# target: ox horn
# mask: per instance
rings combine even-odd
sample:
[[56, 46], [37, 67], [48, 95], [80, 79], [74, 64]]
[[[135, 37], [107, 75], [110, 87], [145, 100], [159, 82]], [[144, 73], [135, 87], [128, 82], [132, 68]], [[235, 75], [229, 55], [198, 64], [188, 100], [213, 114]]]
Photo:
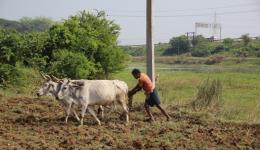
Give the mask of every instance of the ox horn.
[[56, 77], [52, 75], [50, 76], [53, 81], [56, 82], [60, 81], [60, 79], [56, 78]]
[[42, 73], [40, 71], [40, 75], [44, 78], [43, 79], [47, 80], [46, 76]]
[[51, 78], [49, 75], [45, 75], [47, 81], [48, 79], [48, 81], [52, 79]]

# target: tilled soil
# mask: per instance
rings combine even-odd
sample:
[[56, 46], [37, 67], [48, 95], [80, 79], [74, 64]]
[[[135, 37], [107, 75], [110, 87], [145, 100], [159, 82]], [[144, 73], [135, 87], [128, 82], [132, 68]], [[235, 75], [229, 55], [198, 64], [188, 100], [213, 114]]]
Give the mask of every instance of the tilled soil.
[[[124, 121], [120, 119], [119, 114], [109, 109], [105, 109], [105, 116], [100, 127], [89, 114], [86, 115], [83, 127], [78, 127], [79, 123], [71, 116], [67, 124], [64, 123], [64, 112], [57, 101], [49, 98], [29, 98], [25, 97], [13, 98], [7, 98], [0, 95], [0, 149], [91, 149], [260, 149], [260, 124], [232, 123], [226, 123], [215, 120], [211, 120], [203, 119], [201, 116], [182, 112], [175, 106], [168, 106], [167, 110], [172, 118], [168, 123], [160, 113], [153, 108], [153, 113], [157, 121], [152, 123], [144, 121], [145, 115], [142, 106], [135, 107], [130, 114], [130, 123], [126, 125]], [[120, 109], [115, 110], [120, 112]]]

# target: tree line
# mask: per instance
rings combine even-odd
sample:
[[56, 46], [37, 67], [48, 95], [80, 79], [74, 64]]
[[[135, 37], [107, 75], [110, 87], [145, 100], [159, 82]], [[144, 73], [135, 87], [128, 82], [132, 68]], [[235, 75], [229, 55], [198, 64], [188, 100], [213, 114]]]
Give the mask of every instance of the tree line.
[[117, 41], [121, 27], [112, 21], [106, 19], [106, 14], [102, 11], [95, 14], [83, 11], [61, 22], [50, 23], [50, 27], [45, 26], [43, 30], [39, 30], [37, 25], [34, 27], [35, 20], [27, 18], [20, 19], [23, 22], [33, 29], [20, 31], [15, 28], [0, 27], [0, 84], [4, 84], [19, 77], [19, 67], [24, 67], [33, 68], [37, 70], [55, 75], [61, 77], [92, 79], [108, 78], [110, 74], [119, 70], [123, 69], [126, 65], [129, 56], [118, 46]]
[[[155, 44], [155, 54], [164, 56], [179, 55], [184, 55], [196, 57], [208, 57], [208, 56], [217, 54], [222, 55], [227, 55], [235, 57], [246, 57], [251, 56], [256, 57], [260, 57], [260, 39], [254, 39], [254, 40], [247, 34], [245, 34], [240, 37], [237, 41], [230, 38], [226, 38], [222, 41], [216, 41], [212, 42], [212, 41], [206, 38], [201, 35], [194, 36], [193, 38], [183, 35], [171, 38], [168, 43], [163, 43]], [[133, 56], [144, 56], [146, 52], [146, 50], [145, 45], [141, 45], [139, 46], [123, 46], [122, 48], [129, 54]]]

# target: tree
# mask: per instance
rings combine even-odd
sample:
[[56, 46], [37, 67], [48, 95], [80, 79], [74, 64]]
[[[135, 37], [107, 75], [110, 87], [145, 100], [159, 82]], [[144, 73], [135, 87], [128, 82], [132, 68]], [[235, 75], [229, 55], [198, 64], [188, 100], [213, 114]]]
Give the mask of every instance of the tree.
[[201, 43], [208, 42], [208, 39], [207, 39], [201, 35], [196, 35], [198, 36], [195, 36], [193, 40], [191, 42], [193, 46], [194, 47], [195, 47], [199, 44]]
[[211, 49], [209, 44], [205, 42], [203, 42], [197, 45], [197, 46], [192, 49], [191, 54], [192, 56], [197, 57], [202, 57], [209, 56], [211, 53]]
[[244, 46], [247, 46], [251, 40], [251, 37], [250, 39], [249, 34], [245, 34], [241, 36], [241, 38], [243, 42]]
[[234, 42], [234, 40], [230, 38], [226, 38], [223, 40], [223, 44], [227, 47], [231, 47]]
[[29, 33], [25, 33], [21, 36], [20, 45], [19, 51], [17, 52], [18, 54], [19, 61], [20, 61], [26, 66], [28, 66], [40, 69], [41, 70], [43, 70], [45, 68], [47, 59], [47, 56], [44, 56], [43, 53], [44, 47], [48, 37], [48, 34], [45, 32], [27, 32]]
[[87, 59], [82, 52], [73, 52], [66, 50], [58, 50], [58, 51], [54, 53], [54, 58], [56, 60], [51, 63], [51, 70], [50, 72], [55, 75], [62, 77], [68, 77], [76, 79], [85, 78], [89, 78], [89, 79], [94, 75], [97, 70], [95, 68], [95, 64]]
[[20, 22], [24, 27], [25, 28], [23, 32], [27, 32], [38, 31], [40, 32], [47, 31], [54, 23], [51, 19], [44, 17], [28, 18], [30, 17], [24, 17], [19, 20]]
[[181, 54], [189, 52], [191, 49], [191, 44], [188, 38], [184, 35], [177, 37], [173, 37], [170, 41], [169, 43], [171, 47], [164, 52], [164, 55]]
[[106, 16], [104, 12], [99, 12], [96, 14], [91, 14], [85, 11], [83, 11], [76, 15], [70, 17], [62, 23], [56, 24], [50, 28], [49, 33], [49, 38], [45, 47], [44, 55], [48, 56], [48, 63], [55, 61], [54, 54], [57, 51], [61, 49], [65, 49], [72, 52], [82, 52], [87, 59], [95, 64], [95, 69], [99, 71], [94, 73], [103, 74], [106, 78], [110, 73], [115, 72], [124, 68], [126, 64], [127, 56], [117, 44], [117, 39], [119, 35], [120, 27], [112, 21], [107, 20], [105, 17]]
[[51, 19], [43, 17], [30, 18], [28, 17], [24, 17], [17, 21], [13, 21], [4, 19], [0, 19], [0, 27], [4, 28], [5, 29], [13, 29], [19, 32], [23, 32], [21, 33], [28, 32], [33, 32], [37, 31], [41, 32], [46, 31], [55, 23]]
[[11, 29], [6, 30], [4, 29], [0, 29], [0, 63], [13, 65], [14, 67], [16, 64], [17, 58], [17, 54], [19, 47], [20, 35], [14, 30], [9, 30]]

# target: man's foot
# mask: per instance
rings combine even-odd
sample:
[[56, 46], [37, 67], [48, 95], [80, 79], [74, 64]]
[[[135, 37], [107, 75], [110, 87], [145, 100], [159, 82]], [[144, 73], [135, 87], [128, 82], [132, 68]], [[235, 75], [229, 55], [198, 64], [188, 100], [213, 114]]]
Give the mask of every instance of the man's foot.
[[154, 118], [149, 118], [144, 120], [146, 122], [154, 122], [155, 121]]

